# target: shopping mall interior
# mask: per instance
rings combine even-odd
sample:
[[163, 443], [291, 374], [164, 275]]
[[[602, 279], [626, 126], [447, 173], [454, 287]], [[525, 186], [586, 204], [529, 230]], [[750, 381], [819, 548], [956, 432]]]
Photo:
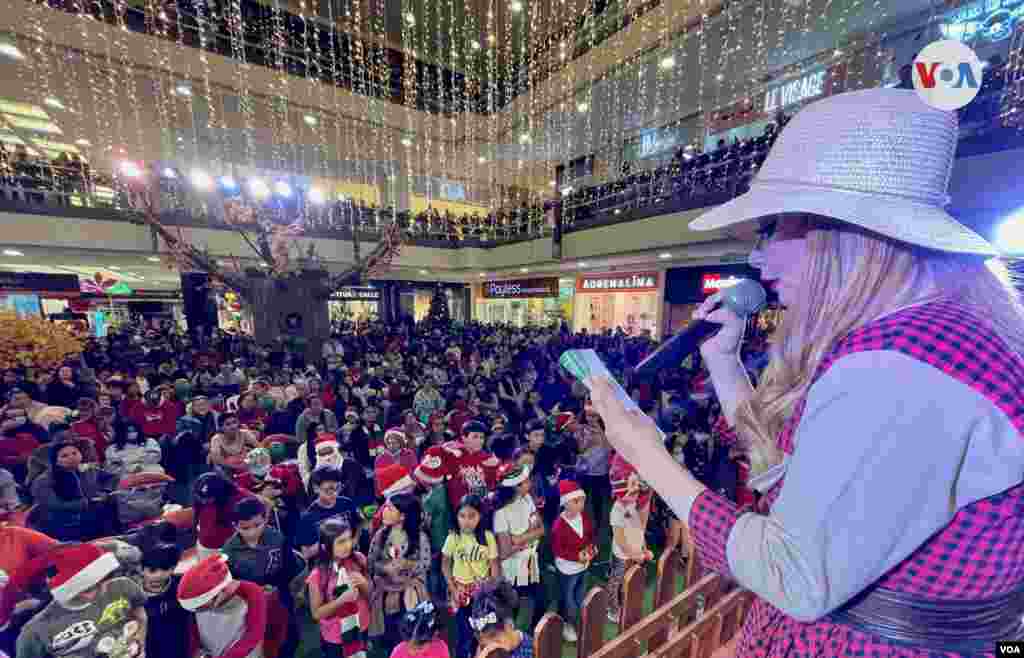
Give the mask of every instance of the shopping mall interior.
[[[633, 369], [661, 343], [691, 326], [703, 303], [746, 278], [766, 284], [768, 305], [757, 312], [743, 362], [763, 362], [788, 305], [750, 256], [765, 229], [699, 228], [690, 223], [773, 179], [758, 176], [803, 110], [866, 91], [901, 91], [935, 107], [929, 85], [969, 87], [970, 99], [943, 112], [958, 119], [948, 142], [953, 161], [938, 208], [994, 246], [986, 265], [1011, 290], [1024, 272], [1024, 2], [1019, 0], [8, 0], [0, 4], [0, 321], [1, 461], [17, 490], [0, 527], [33, 527], [66, 543], [98, 535], [50, 533], [32, 477], [52, 477], [60, 445], [46, 426], [65, 427], [109, 404], [108, 378], [144, 378], [155, 391], [181, 383], [233, 416], [249, 390], [266, 417], [247, 429], [269, 453], [269, 436], [291, 436], [290, 455], [272, 460], [302, 470], [292, 528], [315, 506], [319, 439], [301, 421], [321, 387], [334, 424], [320, 420], [329, 436], [373, 408], [364, 441], [383, 446], [392, 424], [409, 436], [413, 457], [406, 470], [427, 502], [432, 442], [463, 440], [463, 422], [485, 418], [488, 454], [498, 455], [506, 435], [521, 441], [486, 478], [492, 491], [512, 481], [533, 420], [551, 438], [578, 427], [574, 458], [596, 404], [550, 345], [596, 349], [645, 412], [708, 406], [733, 423], [736, 410], [706, 390], [722, 382], [693, 356], [677, 379], [678, 359], [649, 386]], [[722, 572], [705, 552], [708, 530], [663, 504], [653, 558], [624, 558], [619, 551], [606, 453], [603, 470], [578, 470], [600, 538], [585, 603], [563, 599], [567, 566], [532, 534], [535, 518], [494, 520], [502, 571], [520, 596], [510, 609], [500, 590], [461, 600], [435, 594], [472, 571], [448, 574], [449, 543], [430, 535], [431, 577], [413, 588], [399, 572], [373, 572], [364, 608], [370, 629], [310, 610], [331, 600], [311, 584], [295, 598], [275, 595], [278, 582], [265, 582], [269, 603], [261, 647], [208, 640], [200, 612], [182, 611], [181, 624], [200, 622], [191, 656], [405, 656], [432, 645], [405, 626], [436, 626], [451, 655], [640, 656], [755, 655], [760, 656], [927, 655], [877, 637], [830, 652], [787, 652], [748, 639], [762, 597], [784, 611], [746, 571]], [[176, 580], [208, 553], [209, 526], [227, 523], [221, 543], [249, 541], [239, 527], [258, 516], [230, 517], [252, 459], [232, 462], [207, 427], [195, 456], [178, 455], [195, 402], [178, 389], [180, 411], [165, 429], [135, 428], [162, 446], [166, 515], [186, 511], [200, 538], [184, 546]], [[369, 491], [342, 491], [361, 506], [412, 518], [392, 504], [375, 447], [356, 450]], [[97, 638], [47, 638], [0, 644], [12, 658], [104, 654]], [[15, 432], [13, 399], [24, 392], [52, 413], [34, 438]], [[539, 538], [575, 490], [529, 457], [549, 498]], [[200, 502], [218, 497], [194, 486], [207, 472], [234, 476], [229, 511], [199, 512]], [[890, 158], [867, 175], [901, 186], [901, 149], [922, 134], [879, 137]], [[518, 622], [526, 646], [472, 616], [516, 611], [532, 602], [535, 620]], [[920, 53], [940, 41], [974, 53], [960, 68], [932, 69]], [[280, 527], [304, 574], [334, 564], [315, 549], [307, 553]], [[373, 564], [380, 518], [351, 527]], [[49, 399], [62, 365], [73, 366], [74, 385]], [[829, 139], [787, 147], [810, 161]], [[132, 416], [116, 403], [111, 447]], [[297, 414], [272, 433], [269, 420], [295, 403]], [[449, 499], [451, 528], [462, 523], [461, 499]], [[729, 452], [741, 480], [749, 463]], [[102, 535], [126, 536], [124, 519]], [[953, 643], [949, 655], [968, 655], [971, 646]], [[270, 639], [275, 614], [286, 628]], [[836, 160], [867, 158], [851, 148]], [[394, 647], [413, 636], [416, 651]], [[777, 164], [775, 177], [800, 168]]]

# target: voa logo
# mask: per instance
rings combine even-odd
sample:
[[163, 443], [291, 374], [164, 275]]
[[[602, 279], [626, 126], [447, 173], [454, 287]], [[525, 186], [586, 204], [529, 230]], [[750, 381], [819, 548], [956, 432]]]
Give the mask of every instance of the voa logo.
[[964, 107], [974, 99], [980, 91], [983, 69], [981, 61], [970, 47], [960, 41], [952, 40], [940, 40], [930, 44], [920, 51], [914, 61], [913, 82], [915, 89], [924, 102], [939, 109], [950, 111]]

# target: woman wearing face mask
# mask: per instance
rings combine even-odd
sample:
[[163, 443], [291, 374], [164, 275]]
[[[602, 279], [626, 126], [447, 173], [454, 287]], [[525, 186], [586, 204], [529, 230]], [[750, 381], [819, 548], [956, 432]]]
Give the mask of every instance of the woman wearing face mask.
[[163, 473], [164, 469], [160, 466], [162, 455], [160, 444], [155, 439], [147, 439], [143, 436], [140, 426], [133, 421], [118, 422], [114, 429], [114, 441], [106, 448], [104, 468], [107, 472], [119, 478], [125, 475], [140, 472]]

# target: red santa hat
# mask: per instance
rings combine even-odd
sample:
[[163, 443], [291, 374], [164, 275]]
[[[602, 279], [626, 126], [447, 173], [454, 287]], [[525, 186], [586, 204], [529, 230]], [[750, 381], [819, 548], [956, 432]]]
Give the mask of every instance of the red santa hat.
[[322, 446], [328, 446], [332, 447], [337, 451], [340, 447], [336, 436], [334, 433], [324, 432], [317, 433], [315, 444], [315, 448], [319, 449]]
[[415, 482], [409, 473], [408, 469], [400, 464], [393, 464], [377, 469], [375, 477], [377, 488], [377, 494], [386, 499], [398, 494], [411, 492], [415, 487]]
[[708, 400], [711, 396], [711, 392], [707, 375], [702, 374], [695, 377], [691, 382], [689, 396], [693, 401], [702, 402]]
[[641, 509], [650, 501], [652, 494], [650, 490], [640, 477], [636, 468], [622, 457], [616, 453], [611, 462], [609, 473], [612, 489], [613, 499], [617, 501], [622, 500], [630, 494], [630, 484], [634, 477], [641, 488], [637, 492], [636, 506]]
[[527, 465], [521, 465], [514, 462], [509, 462], [500, 466], [497, 472], [497, 478], [500, 486], [507, 487], [515, 487], [528, 479], [530, 474], [530, 467]]
[[579, 486], [578, 483], [572, 480], [560, 480], [559, 485], [560, 505], [564, 506], [569, 502], [575, 499], [587, 497], [585, 493]]
[[177, 596], [183, 608], [190, 611], [194, 611], [208, 604], [222, 591], [234, 582], [227, 564], [227, 556], [220, 554], [216, 554], [207, 557], [189, 569], [185, 574], [179, 584], [177, 591]]
[[127, 475], [121, 478], [118, 484], [118, 489], [123, 490], [127, 490], [139, 487], [144, 487], [154, 485], [166, 485], [176, 480], [172, 477], [163, 473], [144, 472]]
[[560, 432], [571, 426], [571, 425], [575, 420], [575, 415], [571, 412], [563, 412], [556, 415], [554, 421], [554, 427], [555, 431]]
[[445, 477], [444, 465], [445, 461], [445, 451], [442, 446], [434, 445], [427, 449], [419, 465], [415, 470], [414, 475], [418, 481], [426, 486], [431, 486], [439, 484], [443, 482]]
[[106, 552], [94, 545], [88, 543], [59, 546], [47, 556], [52, 570], [48, 583], [53, 598], [61, 604], [67, 604], [80, 594], [89, 590], [96, 586], [112, 573], [120, 567], [119, 562], [113, 553]]

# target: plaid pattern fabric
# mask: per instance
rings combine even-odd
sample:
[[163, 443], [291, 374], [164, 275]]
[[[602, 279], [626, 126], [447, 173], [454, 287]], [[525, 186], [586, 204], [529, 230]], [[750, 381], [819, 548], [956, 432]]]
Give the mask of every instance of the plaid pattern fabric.
[[[897, 351], [934, 367], [973, 388], [1004, 412], [1018, 430], [1024, 435], [1024, 364], [975, 312], [951, 300], [914, 307], [892, 315], [849, 334], [829, 354], [814, 377], [821, 377], [837, 360], [852, 353], [876, 350]], [[966, 600], [991, 597], [1021, 586], [1024, 581], [1024, 485], [1020, 485], [962, 508], [951, 522], [879, 581], [879, 586], [928, 598]], [[757, 599], [746, 619], [736, 655], [757, 658], [836, 658], [861, 655], [876, 658], [955, 658], [961, 654], [929, 652], [901, 646], [829, 621], [798, 622], [761, 599]], [[728, 575], [724, 548], [735, 518], [742, 512], [713, 493], [704, 492], [695, 503], [690, 518], [692, 533], [701, 561]], [[781, 448], [792, 455], [794, 436], [806, 402], [800, 403], [778, 439]], [[757, 512], [766, 514], [784, 486], [784, 478], [758, 502]]]

